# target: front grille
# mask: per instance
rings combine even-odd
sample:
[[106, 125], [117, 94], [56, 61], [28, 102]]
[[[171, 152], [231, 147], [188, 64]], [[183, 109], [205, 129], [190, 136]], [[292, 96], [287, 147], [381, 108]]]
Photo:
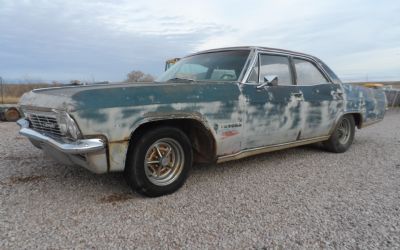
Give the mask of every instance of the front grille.
[[32, 113], [28, 116], [31, 123], [31, 127], [35, 130], [39, 132], [58, 137], [62, 136], [56, 117], [46, 115], [38, 114], [32, 114]]

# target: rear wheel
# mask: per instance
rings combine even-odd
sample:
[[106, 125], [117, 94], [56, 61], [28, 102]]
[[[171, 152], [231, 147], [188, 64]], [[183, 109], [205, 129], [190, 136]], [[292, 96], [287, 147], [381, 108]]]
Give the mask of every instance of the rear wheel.
[[352, 115], [344, 115], [339, 121], [334, 131], [328, 141], [324, 142], [324, 145], [327, 150], [333, 152], [338, 153], [346, 152], [351, 145], [353, 141], [355, 133], [355, 123], [354, 119]]
[[171, 127], [161, 127], [150, 131], [145, 134], [129, 149], [128, 156], [128, 163], [125, 170], [125, 176], [129, 185], [136, 191], [147, 196], [154, 197], [172, 193], [181, 187], [184, 183], [187, 177], [192, 164], [192, 151], [190, 141], [184, 133], [178, 129]]

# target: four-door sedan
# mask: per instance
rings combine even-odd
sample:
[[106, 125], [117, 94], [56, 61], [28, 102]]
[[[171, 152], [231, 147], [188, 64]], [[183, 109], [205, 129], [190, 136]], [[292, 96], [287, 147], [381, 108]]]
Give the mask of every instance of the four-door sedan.
[[346, 151], [352, 143], [356, 125], [359, 129], [384, 119], [386, 99], [383, 91], [343, 84], [327, 65], [316, 57], [291, 51], [259, 47], [236, 47], [210, 50], [190, 55], [180, 60], [165, 72], [153, 83], [112, 84], [89, 86], [63, 87], [33, 90], [22, 97], [20, 102], [25, 118], [18, 121], [21, 128], [20, 133], [29, 138], [32, 143], [63, 163], [80, 165], [96, 173], [124, 171], [127, 180], [133, 189], [146, 196], [158, 196], [174, 192], [183, 185], [194, 162], [210, 163], [229, 161], [261, 153], [313, 143], [322, 142], [329, 151], [339, 153]]

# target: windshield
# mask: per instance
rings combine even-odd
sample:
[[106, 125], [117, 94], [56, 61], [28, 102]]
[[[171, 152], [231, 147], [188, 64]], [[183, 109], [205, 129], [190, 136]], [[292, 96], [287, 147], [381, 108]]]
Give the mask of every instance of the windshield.
[[232, 51], [227, 51], [213, 52], [195, 55], [184, 58], [179, 61], [160, 76], [157, 80], [159, 82], [165, 82], [178, 80], [199, 81], [237, 81], [242, 71], [250, 51], [248, 50], [236, 50]]

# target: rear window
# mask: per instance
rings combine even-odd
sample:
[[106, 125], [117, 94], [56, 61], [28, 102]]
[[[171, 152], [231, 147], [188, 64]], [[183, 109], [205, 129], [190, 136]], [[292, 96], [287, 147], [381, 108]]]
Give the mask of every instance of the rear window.
[[323, 62], [319, 60], [320, 61], [318, 61], [321, 66], [322, 66], [334, 83], [339, 84], [341, 83], [341, 81], [337, 75]]

